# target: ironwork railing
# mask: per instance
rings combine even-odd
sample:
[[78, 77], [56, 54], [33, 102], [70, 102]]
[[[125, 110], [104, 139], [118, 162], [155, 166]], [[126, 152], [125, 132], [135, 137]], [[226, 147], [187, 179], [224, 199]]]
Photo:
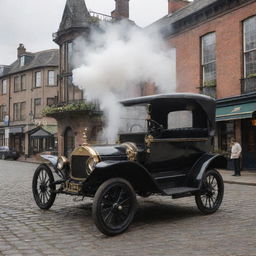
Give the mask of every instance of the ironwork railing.
[[247, 78], [241, 79], [241, 94], [251, 93], [252, 92], [256, 92], [256, 77], [249, 77], [251, 78]]
[[211, 97], [214, 98], [216, 98], [217, 94], [216, 96], [216, 86], [203, 86], [205, 87], [200, 87], [200, 93]]
[[99, 12], [89, 11], [91, 17], [97, 19], [101, 21], [112, 22], [110, 21], [116, 20], [114, 16], [113, 18], [112, 16], [100, 13]]

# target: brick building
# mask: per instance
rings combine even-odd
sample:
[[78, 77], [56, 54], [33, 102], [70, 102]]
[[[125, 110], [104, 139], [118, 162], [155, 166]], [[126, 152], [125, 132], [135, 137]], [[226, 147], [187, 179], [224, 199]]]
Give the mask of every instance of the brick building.
[[256, 1], [248, 0], [195, 0], [191, 3], [186, 1], [178, 0], [168, 0], [169, 4], [169, 14], [150, 26], [159, 26], [164, 34], [166, 39], [172, 47], [176, 48], [177, 66], [177, 91], [184, 92], [204, 93], [217, 99], [217, 130], [216, 147], [225, 152], [229, 149], [228, 145], [231, 137], [235, 137], [242, 144], [243, 150], [243, 167], [256, 169], [256, 126], [254, 114], [256, 110]]
[[42, 116], [42, 110], [46, 107], [55, 103], [57, 95], [57, 85], [58, 63], [59, 55], [58, 50], [49, 50], [33, 53], [27, 52], [23, 44], [20, 44], [17, 50], [17, 60], [10, 65], [0, 66], [0, 146], [9, 146], [28, 156], [34, 153], [54, 149], [56, 141], [54, 137], [57, 130], [57, 126], [56, 121], [52, 118], [47, 118]]

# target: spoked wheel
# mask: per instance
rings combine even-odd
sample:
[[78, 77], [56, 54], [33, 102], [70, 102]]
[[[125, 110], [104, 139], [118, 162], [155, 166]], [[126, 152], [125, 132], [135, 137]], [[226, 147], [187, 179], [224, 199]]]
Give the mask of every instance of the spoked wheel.
[[40, 165], [36, 170], [33, 177], [32, 187], [33, 193], [34, 198], [39, 208], [47, 210], [48, 209], [52, 206], [55, 200], [56, 195], [55, 191], [56, 187], [54, 183], [53, 185], [54, 179], [52, 172], [49, 167], [48, 167], [44, 165]]
[[95, 224], [100, 231], [104, 234], [109, 236], [113, 236], [119, 234], [123, 232], [128, 228], [134, 217], [137, 202], [135, 193], [132, 187], [129, 182], [124, 179], [120, 178], [113, 178], [104, 182], [98, 189], [95, 195], [93, 206], [93, 217]]
[[205, 214], [209, 214], [213, 213], [218, 210], [222, 202], [224, 193], [224, 185], [223, 180], [221, 176], [218, 171], [217, 171], [213, 169], [208, 171], [207, 171], [204, 177], [203, 177], [201, 190], [197, 193], [195, 197], [196, 203], [200, 211]]

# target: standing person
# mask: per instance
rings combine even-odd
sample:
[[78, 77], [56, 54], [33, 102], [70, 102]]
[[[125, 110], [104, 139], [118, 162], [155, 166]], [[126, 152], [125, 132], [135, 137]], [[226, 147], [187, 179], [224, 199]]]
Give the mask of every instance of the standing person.
[[233, 162], [234, 168], [234, 172], [233, 176], [241, 176], [240, 171], [240, 157], [242, 150], [242, 149], [239, 143], [233, 138], [231, 140], [231, 158]]

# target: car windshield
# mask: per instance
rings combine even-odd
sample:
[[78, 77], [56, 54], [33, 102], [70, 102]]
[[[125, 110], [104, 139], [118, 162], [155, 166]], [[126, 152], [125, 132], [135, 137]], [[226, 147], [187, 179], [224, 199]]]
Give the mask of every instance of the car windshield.
[[119, 130], [119, 133], [130, 133], [147, 132], [147, 118], [148, 114], [147, 107], [146, 105], [137, 105], [135, 106], [131, 106], [122, 108], [121, 118], [121, 122]]

